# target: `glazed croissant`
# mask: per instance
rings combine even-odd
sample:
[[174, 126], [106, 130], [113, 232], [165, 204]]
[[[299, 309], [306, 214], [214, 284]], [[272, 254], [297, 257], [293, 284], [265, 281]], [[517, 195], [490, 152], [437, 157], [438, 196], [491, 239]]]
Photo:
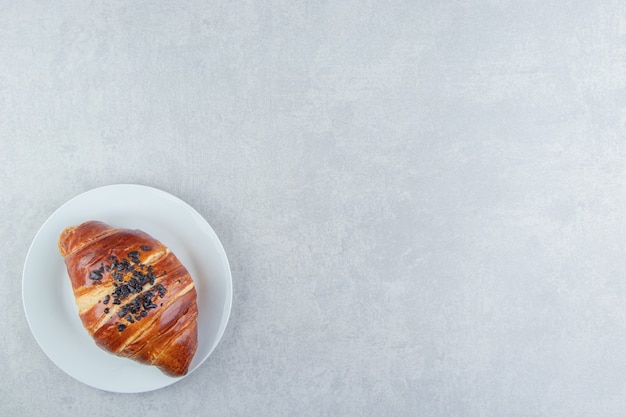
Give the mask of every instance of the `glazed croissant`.
[[129, 358], [145, 364], [154, 365], [169, 376], [181, 376], [186, 374], [197, 347], [197, 316], [196, 291], [190, 274], [173, 253], [161, 243], [146, 233], [139, 230], [117, 229], [99, 221], [89, 221], [77, 226], [68, 227], [61, 234], [59, 240], [59, 250], [65, 261], [82, 323], [99, 347], [118, 356]]

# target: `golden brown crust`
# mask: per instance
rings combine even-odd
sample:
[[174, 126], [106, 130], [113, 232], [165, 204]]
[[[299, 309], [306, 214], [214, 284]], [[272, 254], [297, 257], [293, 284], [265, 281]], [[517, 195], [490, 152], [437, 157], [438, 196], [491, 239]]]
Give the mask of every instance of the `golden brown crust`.
[[169, 249], [148, 234], [139, 230], [115, 229], [101, 222], [90, 221], [77, 226], [70, 226], [61, 233], [59, 240], [59, 251], [64, 257], [82, 323], [98, 346], [116, 355], [159, 367], [165, 374], [182, 377], [186, 373], [197, 348], [197, 313], [196, 292], [193, 281], [186, 269]]

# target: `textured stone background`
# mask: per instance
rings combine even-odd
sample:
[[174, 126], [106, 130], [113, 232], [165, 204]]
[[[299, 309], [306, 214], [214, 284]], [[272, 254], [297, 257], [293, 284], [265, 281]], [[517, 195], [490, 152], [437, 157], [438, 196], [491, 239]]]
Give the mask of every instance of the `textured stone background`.
[[[484, 0], [460, 1], [122, 1], [94, 2], [72, 1], [0, 1], [0, 335], [0, 416], [206, 415], [211, 416], [621, 416], [626, 415], [626, 4], [617, 0], [576, 1]], [[137, 395], [118, 395], [95, 390], [71, 379], [47, 359], [29, 331], [21, 303], [21, 273], [27, 250], [40, 225], [60, 204], [88, 189], [113, 183], [139, 183], [163, 189], [189, 202], [214, 226], [230, 258], [234, 281], [234, 304], [230, 324], [217, 350], [197, 372], [165, 390]]]

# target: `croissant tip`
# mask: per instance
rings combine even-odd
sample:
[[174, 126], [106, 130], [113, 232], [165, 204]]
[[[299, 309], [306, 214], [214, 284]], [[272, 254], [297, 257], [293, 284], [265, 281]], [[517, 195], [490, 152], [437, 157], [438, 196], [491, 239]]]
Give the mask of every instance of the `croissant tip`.
[[160, 370], [166, 375], [173, 378], [179, 378], [185, 376], [188, 372], [189, 371], [185, 370], [181, 372], [180, 371], [176, 372], [171, 370], [171, 369], [164, 367], [159, 367]]
[[58, 247], [59, 251], [64, 258], [67, 254], [67, 247], [66, 249], [65, 244], [67, 241], [67, 236], [74, 232], [77, 226], [69, 226], [64, 229], [60, 235], [58, 241]]

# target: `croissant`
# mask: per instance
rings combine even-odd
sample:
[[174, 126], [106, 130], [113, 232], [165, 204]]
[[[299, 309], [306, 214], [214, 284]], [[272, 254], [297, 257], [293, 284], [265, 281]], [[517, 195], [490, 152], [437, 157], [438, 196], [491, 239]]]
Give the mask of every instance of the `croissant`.
[[58, 242], [59, 250], [65, 261], [82, 324], [100, 348], [119, 356], [158, 367], [164, 373], [174, 377], [185, 375], [197, 348], [197, 296], [193, 280], [187, 270], [178, 259], [168, 248], [145, 232], [139, 230], [119, 229], [98, 221], [89, 221], [77, 226], [67, 227], [61, 234]]

